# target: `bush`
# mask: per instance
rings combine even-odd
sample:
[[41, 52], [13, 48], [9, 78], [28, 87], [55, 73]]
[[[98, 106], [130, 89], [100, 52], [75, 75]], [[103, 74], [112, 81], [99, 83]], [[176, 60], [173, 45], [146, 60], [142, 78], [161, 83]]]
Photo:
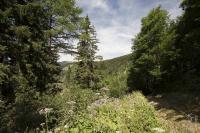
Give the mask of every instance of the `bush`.
[[144, 133], [148, 133], [152, 132], [152, 128], [155, 128], [160, 126], [156, 117], [154, 108], [148, 104], [147, 100], [146, 100], [142, 94], [138, 92], [134, 92], [133, 94], [125, 97], [120, 100], [118, 99], [112, 101], [95, 108], [91, 108], [86, 112], [78, 115], [76, 120], [71, 127], [65, 126], [65, 131], [72, 132], [81, 132], [85, 133], [85, 132], [89, 133], [96, 132], [110, 132], [108, 133], [124, 132], [128, 133], [129, 132], [133, 132], [137, 133], [140, 132]]
[[127, 75], [126, 70], [125, 72], [121, 72], [117, 74], [114, 76], [108, 78], [110, 82], [109, 81], [108, 87], [110, 90], [109, 96], [110, 95], [112, 97], [117, 97], [115, 98], [123, 96], [127, 91], [128, 90], [127, 87], [127, 83], [126, 85], [127, 81], [126, 82], [127, 78]]
[[66, 88], [60, 93], [55, 96], [51, 96], [45, 97], [43, 99], [44, 107], [52, 108], [53, 109], [53, 113], [49, 116], [49, 120], [50, 119], [48, 124], [51, 129], [55, 127], [53, 126], [64, 125], [71, 125], [75, 118], [78, 113], [81, 112], [86, 109], [89, 104], [90, 104], [97, 99], [96, 98], [95, 94], [92, 90], [86, 89], [81, 89], [77, 87], [73, 86], [70, 86], [73, 88]]

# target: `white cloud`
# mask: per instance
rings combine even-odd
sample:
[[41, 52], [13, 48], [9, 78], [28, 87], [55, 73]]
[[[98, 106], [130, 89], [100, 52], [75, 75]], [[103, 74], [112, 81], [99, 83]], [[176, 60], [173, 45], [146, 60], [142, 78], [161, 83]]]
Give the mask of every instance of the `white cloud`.
[[173, 8], [169, 10], [170, 18], [173, 19], [174, 19], [181, 14], [182, 14], [182, 10], [177, 10], [177, 8]]
[[[136, 36], [140, 32], [141, 24], [141, 18], [147, 15], [149, 11], [153, 8], [159, 6], [157, 5], [162, 5], [163, 8], [168, 10], [172, 18], [176, 18], [176, 16], [180, 15], [182, 11], [178, 8], [179, 6], [179, 0], [79, 0], [78, 5], [83, 8], [83, 15], [88, 14], [90, 18], [92, 23], [96, 28], [97, 33], [97, 37], [101, 43], [98, 44], [99, 50], [98, 54], [103, 56], [105, 60], [108, 59], [126, 54], [131, 52], [132, 41], [130, 40]], [[61, 55], [60, 61], [67, 60], [72, 60], [71, 56]]]
[[90, 3], [90, 7], [93, 8], [100, 8], [107, 11], [109, 8], [105, 0], [92, 0], [89, 2], [87, 3]]
[[77, 1], [80, 2], [78, 4], [84, 7], [86, 7], [84, 8], [88, 11], [86, 12], [89, 12], [95, 9], [100, 9], [104, 11], [108, 11], [109, 9], [109, 7], [107, 3], [107, 0], [89, 0], [91, 1], [85, 0], [81, 0]]
[[73, 61], [73, 59], [74, 57], [68, 54], [59, 53], [61, 54], [59, 54], [60, 56], [59, 61]]
[[[129, 38], [127, 34], [123, 34], [127, 36], [122, 36], [122, 33], [121, 33], [119, 28], [117, 27], [108, 27], [110, 28], [106, 28], [98, 30], [98, 36], [100, 41], [101, 41], [99, 45], [98, 45], [100, 50], [99, 53], [99, 54], [104, 56], [105, 59], [111, 58], [113, 58], [109, 55], [115, 56], [112, 54], [118, 53], [117, 52], [121, 54], [126, 54], [130, 53], [131, 41], [131, 36], [130, 34]], [[119, 55], [114, 55], [116, 56], [115, 57]], [[120, 29], [123, 30], [123, 29], [124, 28]]]

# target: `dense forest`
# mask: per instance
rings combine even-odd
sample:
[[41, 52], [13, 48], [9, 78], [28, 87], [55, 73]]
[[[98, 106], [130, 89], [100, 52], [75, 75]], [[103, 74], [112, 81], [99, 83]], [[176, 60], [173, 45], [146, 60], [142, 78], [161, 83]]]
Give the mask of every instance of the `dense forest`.
[[[137, 36], [132, 38], [132, 53], [118, 58], [107, 60], [103, 60], [102, 55], [97, 55], [99, 42], [95, 27], [91, 22], [89, 15], [83, 16], [84, 10], [78, 7], [75, 0], [0, 0], [0, 133], [11, 133], [15, 132], [24, 133], [48, 133], [52, 132], [59, 133], [63, 132], [82, 133], [104, 132], [107, 133], [159, 133], [163, 132], [170, 133], [181, 132], [196, 133], [200, 132], [200, 124], [198, 118], [200, 115], [200, 89], [200, 0], [184, 0], [179, 3], [182, 10], [181, 16], [171, 20], [169, 12], [157, 4], [141, 21], [141, 29]], [[188, 117], [179, 118], [185, 120], [183, 124], [181, 120], [173, 121], [163, 117], [159, 108], [176, 111], [184, 115], [193, 114]], [[59, 62], [59, 53], [70, 54], [75, 56], [74, 62]], [[154, 105], [159, 103], [159, 107]]]

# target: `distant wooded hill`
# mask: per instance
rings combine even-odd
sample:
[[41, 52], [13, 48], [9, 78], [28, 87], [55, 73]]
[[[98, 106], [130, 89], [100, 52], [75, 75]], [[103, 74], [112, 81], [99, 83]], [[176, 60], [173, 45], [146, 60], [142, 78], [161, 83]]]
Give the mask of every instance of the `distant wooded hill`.
[[[98, 62], [97, 61], [98, 68], [99, 70], [104, 71], [104, 72], [109, 74], [113, 74], [125, 69], [125, 68], [129, 67], [131, 61], [130, 60], [131, 55], [129, 54], [127, 55], [126, 55], [118, 57], [111, 59]], [[67, 67], [72, 64], [74, 63], [71, 61], [62, 61], [64, 62], [60, 62], [61, 67], [63, 68]]]

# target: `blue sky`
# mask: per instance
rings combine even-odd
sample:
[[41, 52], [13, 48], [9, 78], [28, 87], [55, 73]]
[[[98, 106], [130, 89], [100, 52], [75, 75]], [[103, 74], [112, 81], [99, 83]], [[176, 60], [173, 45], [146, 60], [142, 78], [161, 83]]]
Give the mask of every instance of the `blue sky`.
[[[120, 56], [125, 55], [131, 52], [132, 40], [135, 36], [135, 35], [139, 33], [141, 28], [141, 18], [147, 16], [150, 10], [160, 5], [169, 12], [171, 18], [173, 19], [181, 14], [181, 10], [179, 7], [181, 0], [78, 0], [77, 5], [83, 9], [83, 16], [88, 14], [92, 23], [95, 27], [97, 32], [97, 37], [101, 43], [98, 44], [99, 50], [97, 54], [103, 56], [104, 59], [109, 59]], [[74, 60], [72, 56], [60, 54], [60, 61], [69, 61]]]

